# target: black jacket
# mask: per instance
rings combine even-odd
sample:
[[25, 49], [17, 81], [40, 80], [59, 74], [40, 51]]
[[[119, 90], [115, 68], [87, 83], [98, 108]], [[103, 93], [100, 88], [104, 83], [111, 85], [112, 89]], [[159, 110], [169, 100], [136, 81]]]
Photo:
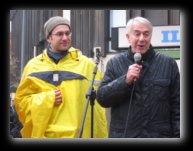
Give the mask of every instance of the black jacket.
[[20, 131], [22, 129], [22, 125], [18, 118], [17, 112], [15, 110], [14, 104], [12, 108], [10, 105], [10, 136], [13, 138], [22, 138]]
[[165, 138], [180, 137], [180, 75], [177, 63], [174, 59], [164, 54], [162, 54], [153, 50], [152, 46], [150, 46], [150, 49], [142, 56], [141, 63], [143, 67], [140, 73], [140, 77], [134, 84], [130, 85], [126, 84], [125, 79], [126, 75], [129, 65], [134, 64], [133, 54], [130, 49], [126, 52], [121, 53], [108, 61], [102, 83], [97, 92], [97, 99], [100, 105], [104, 107], [111, 107], [111, 117], [109, 135], [110, 138], [120, 138], [124, 137], [131, 138]]

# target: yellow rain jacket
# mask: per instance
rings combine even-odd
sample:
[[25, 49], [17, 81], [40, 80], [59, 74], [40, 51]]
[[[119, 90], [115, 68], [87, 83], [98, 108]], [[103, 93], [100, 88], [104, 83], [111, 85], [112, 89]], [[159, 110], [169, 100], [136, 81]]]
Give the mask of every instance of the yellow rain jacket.
[[[16, 91], [14, 102], [19, 119], [23, 125], [21, 132], [23, 138], [78, 138], [79, 133], [87, 101], [86, 94], [92, 81], [94, 68], [96, 65], [92, 60], [82, 55], [78, 49], [71, 47], [68, 54], [64, 57], [56, 64], [47, 56], [47, 51], [43, 51], [43, 53], [29, 61], [24, 69], [20, 83]], [[107, 138], [107, 125], [105, 109], [100, 106], [95, 99], [93, 109], [93, 138]], [[84, 138], [91, 138], [91, 106], [89, 101], [87, 112], [81, 137]], [[55, 98], [54, 90], [60, 89], [62, 94], [62, 103], [58, 106], [54, 106]], [[97, 70], [93, 87], [96, 91], [102, 79], [101, 71]]]

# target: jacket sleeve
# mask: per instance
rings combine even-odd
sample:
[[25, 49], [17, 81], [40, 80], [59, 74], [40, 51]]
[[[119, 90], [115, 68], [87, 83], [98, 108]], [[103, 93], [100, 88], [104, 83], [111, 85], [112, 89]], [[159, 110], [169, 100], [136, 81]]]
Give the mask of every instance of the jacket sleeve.
[[[20, 83], [20, 84], [17, 89], [15, 96], [14, 102], [19, 119], [24, 127], [21, 131], [22, 136], [26, 138], [34, 137], [35, 138], [42, 138], [44, 137], [44, 133], [46, 129], [47, 124], [49, 120], [50, 115], [52, 111], [53, 105], [53, 101], [55, 96], [54, 91], [47, 88], [47, 92], [45, 86], [43, 86], [42, 82], [34, 77], [25, 77]], [[42, 89], [37, 89], [39, 84], [42, 84]], [[44, 92], [42, 91], [44, 88]]]
[[118, 68], [120, 68], [119, 63], [114, 60], [109, 60], [107, 64], [106, 70], [101, 84], [97, 92], [97, 100], [101, 106], [106, 107], [110, 107], [120, 103], [121, 102], [127, 97], [128, 97], [131, 91], [132, 85], [130, 86], [125, 82], [126, 74], [123, 75], [119, 74], [118, 76]]
[[173, 66], [173, 71], [172, 75], [173, 75], [172, 79], [171, 92], [171, 96], [170, 100], [171, 104], [171, 115], [172, 131], [173, 129], [172, 133], [172, 137], [177, 138], [181, 137], [180, 136], [180, 75], [179, 71], [178, 66], [175, 60], [174, 60], [172, 64]]

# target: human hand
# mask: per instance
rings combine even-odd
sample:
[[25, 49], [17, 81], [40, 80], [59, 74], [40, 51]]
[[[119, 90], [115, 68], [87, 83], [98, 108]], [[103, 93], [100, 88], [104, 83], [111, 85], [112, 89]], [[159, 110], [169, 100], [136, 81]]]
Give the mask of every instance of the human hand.
[[130, 65], [128, 69], [126, 77], [125, 82], [130, 85], [131, 84], [137, 79], [139, 78], [141, 69], [142, 69], [142, 65], [134, 64], [132, 65]]
[[55, 101], [54, 105], [60, 105], [62, 102], [62, 96], [60, 90], [55, 90]]

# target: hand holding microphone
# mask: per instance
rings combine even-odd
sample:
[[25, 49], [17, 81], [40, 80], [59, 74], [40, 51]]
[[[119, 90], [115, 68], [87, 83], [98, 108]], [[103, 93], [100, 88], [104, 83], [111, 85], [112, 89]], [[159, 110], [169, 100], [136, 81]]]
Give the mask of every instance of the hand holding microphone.
[[131, 84], [139, 78], [140, 72], [142, 68], [141, 64], [140, 66], [139, 64], [141, 60], [141, 55], [140, 53], [136, 53], [134, 56], [134, 58], [135, 64], [129, 66], [128, 71], [126, 77], [126, 82], [127, 84]]

